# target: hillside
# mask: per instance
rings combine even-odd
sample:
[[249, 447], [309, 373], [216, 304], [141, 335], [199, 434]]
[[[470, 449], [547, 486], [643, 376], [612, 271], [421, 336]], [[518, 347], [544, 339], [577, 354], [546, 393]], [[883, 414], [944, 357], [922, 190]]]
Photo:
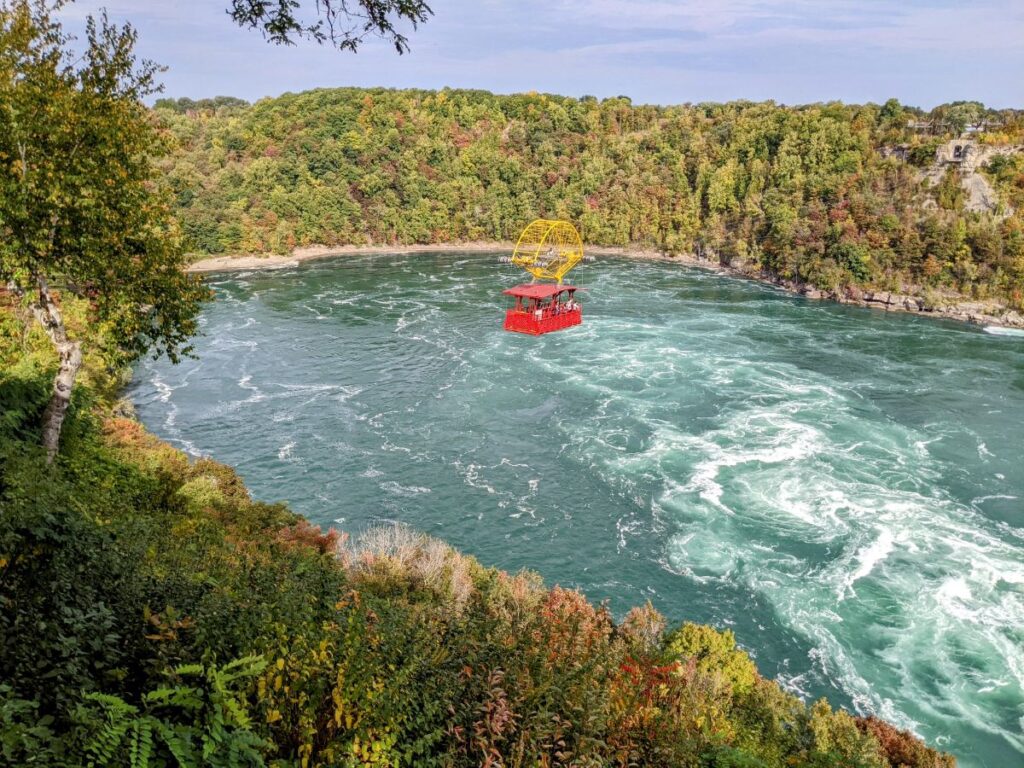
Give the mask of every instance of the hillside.
[[[774, 767], [792, 766], [943, 767], [954, 762], [880, 720], [856, 718], [821, 701], [806, 705], [760, 674], [730, 633], [692, 624], [670, 629], [651, 606], [634, 608], [620, 621], [573, 590], [545, 587], [534, 574], [503, 574], [407, 528], [384, 527], [351, 539], [341, 531], [317, 529], [282, 505], [254, 501], [234, 471], [209, 459], [192, 460], [150, 435], [111, 403], [122, 379], [89, 351], [57, 462], [47, 468], [39, 442], [40, 420], [56, 361], [41, 330], [27, 326], [27, 312], [8, 295], [0, 309], [0, 717], [0, 765], [356, 766], [607, 765]], [[64, 295], [63, 305], [72, 333], [89, 335], [85, 303]]]
[[[670, 254], [690, 253], [743, 270], [837, 294], [848, 288], [923, 295], [927, 304], [953, 296], [1024, 307], [1024, 216], [1018, 201], [1024, 191], [1024, 153], [999, 150], [1022, 144], [1024, 112], [991, 112], [973, 103], [943, 106], [926, 116], [891, 101], [884, 106], [831, 103], [798, 107], [742, 102], [671, 107], [633, 106], [628, 99], [577, 99], [538, 94], [498, 96], [486, 92], [339, 89], [290, 94], [245, 106], [234, 100], [158, 102], [156, 112], [177, 139], [178, 150], [165, 165], [189, 247], [198, 254], [284, 252], [311, 245], [438, 243], [514, 239], [524, 222], [541, 215], [572, 219], [593, 245], [656, 248]], [[940, 149], [966, 129], [986, 159], [961, 180], [957, 163], [942, 161]]]

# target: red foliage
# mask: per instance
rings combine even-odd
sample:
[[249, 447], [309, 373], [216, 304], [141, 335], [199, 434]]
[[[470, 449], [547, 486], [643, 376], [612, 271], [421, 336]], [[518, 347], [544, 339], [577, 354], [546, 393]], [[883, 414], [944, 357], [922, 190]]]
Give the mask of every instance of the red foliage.
[[848, 217], [848, 201], [844, 201], [830, 209], [828, 215], [829, 219], [833, 224], [844, 220]]
[[459, 149], [464, 149], [474, 142], [472, 134], [461, 129], [461, 127], [457, 124], [453, 124], [449, 130], [452, 143]]
[[488, 676], [488, 694], [478, 709], [479, 718], [473, 725], [473, 742], [481, 757], [480, 766], [495, 766], [502, 765], [502, 754], [499, 744], [515, 729], [516, 717], [508, 700], [508, 695], [504, 688], [505, 672], [496, 669]]
[[681, 665], [678, 661], [665, 665], [654, 664], [651, 659], [634, 660], [628, 657], [620, 666], [620, 670], [625, 678], [624, 682], [634, 693], [638, 693], [640, 702], [644, 706], [654, 705], [666, 687], [672, 686], [676, 682]]
[[286, 548], [308, 548], [316, 550], [321, 554], [334, 554], [344, 540], [344, 534], [331, 527], [325, 532], [318, 526], [312, 524], [305, 520], [300, 520], [296, 524], [279, 529], [275, 535], [275, 540]]
[[928, 748], [910, 732], [901, 730], [878, 718], [872, 716], [865, 718], [856, 718], [857, 726], [863, 732], [872, 734], [879, 743], [881, 752], [888, 760], [892, 768], [955, 768], [955, 758]]
[[597, 646], [605, 642], [612, 630], [612, 620], [606, 609], [593, 607], [580, 592], [556, 586], [550, 590], [541, 606], [542, 629], [534, 630], [534, 642], [546, 649], [548, 664], [557, 665], [561, 661], [575, 661], [589, 656]]

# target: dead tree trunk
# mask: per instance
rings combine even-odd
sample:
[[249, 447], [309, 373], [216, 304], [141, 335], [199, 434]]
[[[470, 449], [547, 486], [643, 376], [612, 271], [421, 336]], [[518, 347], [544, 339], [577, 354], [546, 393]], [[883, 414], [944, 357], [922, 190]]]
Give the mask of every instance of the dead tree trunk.
[[59, 367], [55, 377], [51, 397], [43, 416], [42, 431], [42, 443], [47, 452], [47, 464], [52, 462], [57, 453], [62, 426], [68, 408], [75, 379], [82, 362], [81, 343], [68, 338], [60, 310], [50, 293], [45, 279], [37, 276], [38, 300], [32, 307], [33, 313], [48, 335], [56, 348], [59, 359]]

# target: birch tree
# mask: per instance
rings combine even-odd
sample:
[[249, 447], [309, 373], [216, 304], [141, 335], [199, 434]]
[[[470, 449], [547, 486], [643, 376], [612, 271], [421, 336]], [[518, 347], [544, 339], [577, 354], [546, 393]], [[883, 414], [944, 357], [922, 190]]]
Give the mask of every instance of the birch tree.
[[88, 299], [91, 325], [107, 343], [100, 351], [111, 364], [122, 365], [150, 351], [176, 359], [189, 352], [188, 339], [196, 331], [196, 316], [205, 291], [198, 279], [184, 273], [185, 261], [167, 200], [160, 191], [152, 159], [165, 151], [165, 139], [141, 99], [157, 91], [157, 66], [135, 60], [135, 30], [110, 24], [105, 16], [89, 19], [80, 54], [71, 54], [71, 41], [52, 14], [61, 6], [38, 0], [0, 1], [0, 283], [29, 303], [36, 320], [54, 344], [59, 361], [49, 402], [42, 416], [41, 437], [49, 462], [54, 458], [82, 356], [84, 340], [69, 335], [61, 310], [61, 295], [71, 293]]

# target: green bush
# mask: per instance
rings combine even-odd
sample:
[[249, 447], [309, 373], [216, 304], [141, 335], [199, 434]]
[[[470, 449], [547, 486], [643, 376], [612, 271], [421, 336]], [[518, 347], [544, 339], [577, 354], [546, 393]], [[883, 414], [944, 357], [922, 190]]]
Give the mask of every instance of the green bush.
[[756, 668], [748, 655], [737, 647], [733, 633], [728, 630], [720, 632], [708, 626], [686, 623], [665, 637], [665, 647], [667, 652], [681, 661], [693, 660], [700, 672], [720, 674], [729, 684], [734, 693], [741, 696], [749, 692], [753, 686], [757, 675]]
[[124, 765], [133, 768], [170, 765], [185, 767], [236, 768], [265, 765], [263, 755], [272, 746], [253, 733], [244, 687], [265, 668], [267, 662], [257, 657], [247, 657], [230, 662], [222, 667], [211, 664], [180, 665], [169, 671], [173, 683], [142, 694], [140, 707], [133, 705], [114, 695], [95, 693], [87, 694], [75, 714], [82, 745], [81, 751], [90, 766]]

